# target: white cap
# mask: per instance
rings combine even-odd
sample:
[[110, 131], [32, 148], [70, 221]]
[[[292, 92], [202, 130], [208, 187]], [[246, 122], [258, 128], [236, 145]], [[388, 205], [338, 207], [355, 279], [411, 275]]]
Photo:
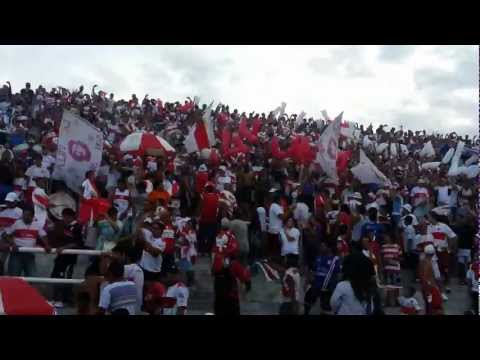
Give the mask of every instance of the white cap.
[[219, 170], [224, 171], [228, 170], [227, 169], [226, 167], [222, 165], [222, 166], [219, 167]]
[[7, 194], [5, 198], [5, 201], [10, 202], [14, 202], [18, 201], [18, 196], [15, 192], [11, 192]]
[[434, 255], [435, 253], [435, 249], [433, 245], [429, 244], [430, 245], [425, 246], [424, 250], [425, 254], [430, 255]]
[[202, 172], [204, 172], [208, 171], [207, 166], [204, 164], [202, 164], [200, 165], [198, 170]]
[[412, 212], [412, 206], [410, 204], [406, 204], [401, 207], [410, 213]]
[[150, 217], [148, 217], [144, 219], [144, 223], [146, 223], [151, 224], [152, 222], [152, 218]]

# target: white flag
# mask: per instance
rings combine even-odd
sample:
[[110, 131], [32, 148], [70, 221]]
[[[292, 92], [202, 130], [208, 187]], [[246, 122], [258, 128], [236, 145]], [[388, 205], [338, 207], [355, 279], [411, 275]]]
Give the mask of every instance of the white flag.
[[64, 111], [59, 133], [57, 156], [53, 176], [54, 179], [63, 180], [70, 189], [80, 193], [82, 183], [85, 179], [86, 172], [90, 170], [96, 171], [100, 166], [102, 160], [103, 140], [103, 133], [87, 121], [76, 115], [68, 111]]
[[360, 149], [360, 163], [351, 169], [352, 174], [361, 182], [364, 184], [374, 183], [375, 184], [391, 186], [390, 180], [376, 167], [366, 155], [363, 150]]
[[321, 113], [325, 120], [325, 121], [329, 121], [330, 119], [330, 117], [328, 115], [326, 110], [322, 110]]
[[461, 155], [462, 155], [465, 143], [461, 141], [459, 141], [456, 148], [455, 152], [451, 161], [451, 165], [449, 170], [448, 172], [448, 176], [457, 176], [459, 173], [459, 162]]
[[296, 125], [300, 125], [306, 114], [303, 110], [296, 118], [295, 121]]
[[343, 112], [331, 123], [330, 123], [323, 133], [318, 141], [318, 150], [316, 160], [320, 165], [322, 169], [328, 176], [331, 180], [336, 181], [338, 180], [336, 165], [337, 154], [338, 150], [338, 140], [340, 135], [341, 123]]
[[282, 102], [280, 106], [276, 108], [273, 112], [273, 117], [275, 117], [276, 119], [277, 116], [280, 117], [285, 113], [285, 109], [287, 104], [284, 102]]

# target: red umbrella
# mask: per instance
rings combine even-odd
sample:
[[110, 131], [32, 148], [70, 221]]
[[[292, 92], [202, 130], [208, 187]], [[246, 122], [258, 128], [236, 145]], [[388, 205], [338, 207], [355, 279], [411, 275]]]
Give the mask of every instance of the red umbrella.
[[121, 152], [135, 153], [137, 155], [142, 155], [146, 153], [151, 155], [168, 154], [174, 154], [175, 150], [167, 141], [160, 137], [150, 133], [143, 132], [137, 132], [129, 135], [121, 142], [120, 147]]

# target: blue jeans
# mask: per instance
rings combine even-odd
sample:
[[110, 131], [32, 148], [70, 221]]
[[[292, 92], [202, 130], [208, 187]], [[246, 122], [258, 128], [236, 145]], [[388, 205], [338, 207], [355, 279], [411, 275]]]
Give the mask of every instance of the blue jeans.
[[22, 272], [24, 277], [30, 277], [34, 276], [36, 271], [35, 266], [35, 255], [30, 253], [24, 253], [12, 252], [10, 256], [8, 264], [8, 275], [13, 276], [22, 276]]

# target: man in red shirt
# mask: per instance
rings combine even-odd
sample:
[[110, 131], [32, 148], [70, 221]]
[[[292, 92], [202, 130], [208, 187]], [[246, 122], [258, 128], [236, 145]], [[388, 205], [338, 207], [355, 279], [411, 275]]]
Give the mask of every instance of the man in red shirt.
[[227, 223], [223, 221], [222, 228], [216, 238], [216, 241], [212, 250], [213, 255], [212, 266], [212, 274], [214, 277], [214, 290], [215, 294], [214, 307], [215, 315], [240, 315], [240, 308], [238, 286], [237, 280], [245, 284], [246, 291], [249, 291], [251, 287], [251, 275], [249, 270], [241, 265], [237, 258], [239, 247], [238, 243], [234, 235], [227, 227]]
[[199, 239], [198, 237], [199, 254], [204, 255], [211, 251], [212, 247], [217, 231], [217, 222], [219, 207], [219, 194], [215, 190], [215, 185], [208, 181], [205, 185], [205, 189], [201, 196], [199, 227]]

